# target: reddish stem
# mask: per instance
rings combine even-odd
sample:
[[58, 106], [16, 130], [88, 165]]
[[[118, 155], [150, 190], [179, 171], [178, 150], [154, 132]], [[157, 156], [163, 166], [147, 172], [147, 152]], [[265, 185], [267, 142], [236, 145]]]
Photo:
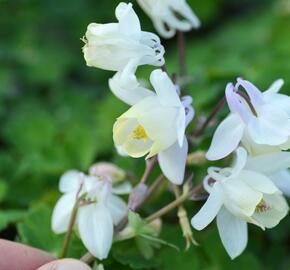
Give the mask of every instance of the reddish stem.
[[194, 136], [195, 138], [200, 136], [202, 135], [204, 131], [216, 116], [221, 109], [222, 109], [226, 102], [226, 100], [225, 95], [219, 102], [214, 109], [210, 115], [200, 128], [194, 133]]

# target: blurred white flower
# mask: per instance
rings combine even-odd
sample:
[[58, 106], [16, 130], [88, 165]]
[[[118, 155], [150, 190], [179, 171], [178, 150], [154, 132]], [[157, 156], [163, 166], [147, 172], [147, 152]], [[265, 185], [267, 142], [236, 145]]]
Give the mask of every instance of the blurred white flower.
[[235, 166], [231, 168], [214, 168], [212, 167], [208, 169], [208, 175], [204, 181], [204, 187], [209, 192], [209, 196], [206, 202], [200, 210], [192, 219], [192, 226], [198, 230], [203, 230], [216, 216], [219, 234], [226, 250], [232, 259], [240, 255], [247, 245], [248, 234], [247, 229], [247, 223], [251, 223], [261, 227], [262, 229], [275, 227], [288, 212], [288, 206], [286, 201], [280, 192], [268, 177], [256, 171], [245, 169], [247, 161], [247, 153], [245, 149], [241, 147], [237, 149], [237, 157]]
[[57, 203], [53, 211], [52, 218], [52, 228], [55, 233], [65, 233], [68, 229], [69, 223], [73, 208], [77, 200], [81, 197], [81, 202], [79, 207], [75, 224], [79, 232], [82, 241], [86, 247], [97, 259], [106, 259], [112, 244], [113, 236], [113, 227], [119, 223], [122, 218], [127, 214], [127, 205], [123, 200], [113, 194], [111, 181], [104, 179], [101, 180], [97, 177], [86, 175], [77, 171], [69, 171], [62, 176], [60, 180], [59, 188], [62, 193], [64, 193]]
[[88, 66], [91, 66], [107, 70], [118, 71], [122, 71], [128, 65], [135, 67], [147, 64], [157, 66], [162, 66], [164, 63], [163, 53], [164, 55], [164, 49], [160, 42], [159, 37], [153, 33], [141, 31], [139, 19], [134, 11], [131, 3], [127, 4], [122, 2], [116, 7], [116, 16], [118, 20], [118, 23], [99, 24], [95, 23], [89, 24], [87, 30], [84, 40], [86, 44], [83, 48], [84, 57]]
[[188, 31], [193, 28], [197, 28], [201, 25], [199, 20], [185, 0], [136, 0], [139, 4], [151, 19], [156, 29], [161, 36], [165, 38], [170, 38], [174, 36], [177, 30], [182, 31]]
[[[213, 137], [211, 145], [206, 155], [208, 160], [217, 160], [225, 157], [235, 150], [241, 141], [250, 153], [261, 152], [271, 152], [275, 149], [281, 149], [285, 150], [290, 148], [290, 97], [277, 93], [282, 85], [282, 80], [276, 81], [267, 91], [263, 93], [247, 80], [238, 79], [236, 85], [229, 83], [226, 88], [226, 97], [231, 113], [218, 127]], [[245, 97], [245, 94], [241, 94], [239, 89], [240, 85], [244, 88], [249, 98]]]
[[161, 168], [166, 177], [175, 184], [181, 184], [183, 180], [188, 149], [188, 144], [185, 135], [185, 128], [192, 118], [194, 113], [191, 104], [191, 99], [181, 101], [176, 91], [176, 87], [166, 73], [160, 70], [156, 70], [151, 73], [150, 80], [156, 92], [150, 91], [150, 95], [133, 105], [129, 110], [119, 117], [114, 125], [113, 132], [113, 136], [116, 147], [132, 157], [138, 158], [147, 155], [147, 159], [158, 154], [158, 160]]

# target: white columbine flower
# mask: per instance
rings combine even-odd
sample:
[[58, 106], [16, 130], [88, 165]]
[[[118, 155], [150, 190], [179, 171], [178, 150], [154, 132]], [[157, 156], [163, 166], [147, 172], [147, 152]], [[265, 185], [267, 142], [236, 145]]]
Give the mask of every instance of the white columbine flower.
[[[149, 158], [158, 155], [159, 163], [163, 172], [167, 178], [176, 184], [181, 184], [183, 180], [188, 149], [188, 144], [185, 135], [185, 128], [192, 118], [194, 113], [191, 104], [191, 100], [187, 97], [181, 101], [176, 91], [176, 87], [166, 73], [160, 70], [156, 70], [151, 73], [150, 80], [156, 92], [148, 90], [148, 96], [140, 99], [136, 98], [139, 92], [138, 90], [134, 91], [134, 99], [138, 100], [129, 110], [119, 117], [114, 125], [113, 132], [113, 138], [117, 148], [128, 155], [137, 158], [145, 155]], [[130, 90], [124, 95], [130, 100]], [[140, 92], [141, 97], [144, 92]]]
[[232, 259], [240, 255], [247, 245], [248, 234], [247, 229], [247, 223], [251, 223], [261, 227], [262, 229], [275, 227], [288, 212], [288, 206], [286, 201], [280, 192], [268, 177], [256, 171], [245, 169], [247, 158], [247, 151], [243, 148], [238, 148], [236, 164], [233, 168], [214, 168], [212, 167], [208, 169], [208, 175], [205, 179], [204, 184], [205, 189], [209, 192], [209, 196], [206, 202], [200, 210], [192, 219], [192, 226], [198, 230], [202, 230], [217, 216], [217, 225], [220, 237], [225, 248]]
[[197, 28], [200, 26], [200, 22], [196, 15], [193, 12], [190, 7], [185, 0], [136, 0], [139, 4], [151, 19], [155, 27], [160, 35], [165, 38], [170, 38], [174, 36], [177, 30], [182, 31], [188, 31], [193, 28]]
[[64, 193], [57, 203], [53, 211], [52, 218], [52, 228], [54, 232], [59, 234], [67, 231], [73, 208], [78, 198], [82, 198], [78, 211], [76, 221], [76, 226], [79, 232], [81, 240], [89, 251], [97, 258], [101, 260], [107, 258], [110, 249], [112, 244], [113, 236], [113, 227], [127, 214], [127, 207], [125, 202], [113, 194], [111, 182], [107, 179], [100, 180], [99, 178], [91, 176], [87, 176], [77, 171], [69, 171], [62, 176], [60, 180], [59, 188], [62, 193]]
[[128, 65], [135, 66], [147, 64], [157, 66], [162, 66], [164, 63], [163, 53], [164, 55], [164, 49], [160, 42], [159, 37], [153, 33], [141, 31], [139, 19], [133, 9], [131, 3], [127, 4], [122, 2], [116, 7], [116, 16], [118, 20], [118, 23], [99, 24], [95, 23], [89, 24], [84, 40], [86, 44], [83, 48], [84, 55], [87, 65], [107, 70], [117, 71], [121, 71]]
[[[239, 78], [236, 85], [229, 83], [226, 88], [226, 97], [231, 113], [218, 127], [214, 135], [210, 148], [207, 153], [208, 160], [217, 160], [225, 157], [235, 150], [241, 141], [250, 152], [261, 151], [272, 151], [273, 148], [287, 150], [290, 146], [290, 116], [289, 112], [290, 98], [286, 96], [277, 93], [281, 86], [281, 79], [271, 86], [270, 89], [263, 93], [258, 90], [255, 86], [248, 81]], [[240, 85], [244, 88], [248, 96], [247, 97], [239, 91]]]

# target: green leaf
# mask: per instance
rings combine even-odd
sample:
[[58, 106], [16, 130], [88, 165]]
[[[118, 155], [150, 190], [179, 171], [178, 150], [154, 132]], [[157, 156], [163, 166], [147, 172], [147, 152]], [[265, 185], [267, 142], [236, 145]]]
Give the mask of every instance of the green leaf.
[[140, 234], [140, 236], [148, 240], [158, 244], [167, 246], [172, 248], [178, 251], [180, 251], [179, 247], [162, 239], [155, 237], [145, 234]]
[[154, 254], [154, 249], [152, 243], [145, 238], [140, 237], [136, 237], [136, 244], [140, 252], [144, 258], [148, 260], [152, 258]]
[[123, 265], [129, 266], [132, 269], [151, 269], [157, 267], [159, 264], [158, 260], [154, 257], [150, 259], [146, 259], [140, 252], [136, 246], [136, 244], [134, 240], [129, 240], [131, 241], [126, 241], [117, 243], [113, 245], [112, 251], [112, 255], [114, 259]]
[[[52, 209], [45, 205], [39, 205], [34, 208], [30, 209], [28, 215], [24, 219], [24, 220], [17, 225], [17, 229], [20, 237], [20, 241], [25, 244], [44, 250], [57, 257], [58, 257], [61, 251], [63, 244], [64, 235], [56, 235], [51, 229], [51, 219]], [[83, 245], [79, 238], [73, 233], [70, 243], [68, 251], [68, 257], [79, 258], [87, 252]]]
[[62, 244], [62, 236], [57, 235], [52, 232], [51, 227], [51, 209], [44, 205], [41, 205], [31, 209], [30, 208], [29, 213], [23, 221], [19, 223], [17, 227], [21, 242], [28, 245], [44, 250], [50, 253], [56, 257], [60, 252]]

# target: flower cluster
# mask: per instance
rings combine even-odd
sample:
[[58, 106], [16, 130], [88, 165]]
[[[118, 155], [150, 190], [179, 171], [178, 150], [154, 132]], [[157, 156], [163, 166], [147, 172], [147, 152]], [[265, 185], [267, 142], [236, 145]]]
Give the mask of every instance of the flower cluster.
[[[286, 152], [290, 147], [290, 97], [279, 93], [284, 81], [280, 80], [273, 83], [267, 91], [261, 92], [255, 85], [244, 79], [238, 78], [236, 83], [227, 84], [224, 95], [231, 113], [220, 124], [214, 133], [210, 147], [205, 156], [210, 161], [219, 160], [235, 153], [235, 159], [227, 168], [209, 167], [202, 186], [208, 194], [206, 202], [190, 222], [197, 231], [207, 227], [216, 217], [218, 230], [223, 244], [231, 258], [238, 257], [246, 247], [248, 238], [247, 224], [254, 224], [263, 229], [275, 227], [288, 213], [288, 205], [284, 195], [290, 195], [290, 152]], [[88, 66], [117, 72], [108, 81], [112, 94], [131, 107], [117, 118], [113, 128], [113, 138], [116, 149], [120, 155], [146, 159], [158, 163], [163, 174], [171, 183], [177, 200], [172, 204], [146, 219], [147, 223], [156, 220], [171, 207], [179, 207], [178, 214], [182, 230], [187, 242], [194, 242], [186, 210], [181, 204], [192, 195], [194, 190], [188, 182], [184, 184], [182, 195], [177, 185], [183, 185], [189, 148], [186, 130], [195, 115], [191, 96], [182, 96], [175, 79], [170, 77], [166, 71], [164, 56], [165, 51], [157, 34], [141, 31], [140, 22], [131, 4], [121, 3], [116, 8], [117, 23], [101, 24], [92, 23], [88, 26], [84, 41], [83, 53]], [[99, 259], [107, 258], [114, 237], [114, 226], [129, 215], [129, 223], [142, 224], [134, 229], [128, 227], [116, 236], [119, 240], [128, 238], [128, 231], [131, 236], [148, 224], [139, 217], [128, 211], [128, 207], [134, 211], [147, 194], [146, 176], [133, 190], [128, 182], [122, 182], [127, 174], [119, 168], [109, 163], [101, 163], [91, 167], [89, 175], [74, 171], [67, 172], [60, 180], [60, 191], [64, 194], [57, 203], [53, 213], [52, 228], [57, 233], [63, 233], [71, 229], [75, 225], [84, 244], [91, 253]], [[159, 34], [166, 38], [171, 37], [178, 31], [187, 31], [200, 25], [199, 21], [185, 0], [136, 0], [152, 20]], [[143, 64], [158, 67], [150, 73], [151, 89], [144, 87], [136, 75], [136, 69]], [[129, 194], [129, 206], [116, 195]], [[198, 151], [199, 160], [204, 158], [204, 154]], [[75, 214], [75, 224], [71, 222]], [[118, 183], [118, 188], [113, 185]]]
[[[173, 183], [182, 184], [184, 176], [186, 160], [188, 151], [188, 145], [185, 133], [186, 126], [190, 123], [194, 115], [194, 111], [191, 105], [191, 97], [180, 97], [178, 93], [178, 86], [174, 84], [166, 72], [158, 69], [151, 72], [150, 81], [154, 90], [143, 87], [136, 77], [135, 73], [138, 66], [146, 64], [156, 66], [162, 66], [165, 62], [163, 57], [164, 49], [160, 43], [160, 39], [155, 34], [141, 31], [139, 20], [131, 4], [120, 3], [115, 10], [119, 23], [101, 25], [97, 24], [89, 24], [83, 50], [87, 65], [110, 70], [118, 71], [109, 81], [110, 90], [121, 100], [132, 107], [117, 119], [113, 129], [113, 137], [116, 147], [120, 153], [136, 158], [146, 155], [147, 159], [157, 155], [160, 166], [165, 176]], [[142, 5], [169, 9], [170, 5], [176, 6], [168, 1], [156, 4], [146, 1], [138, 1]], [[189, 8], [185, 2], [179, 7], [180, 12], [188, 13]]]
[[262, 92], [254, 85], [248, 81], [238, 78], [236, 84], [229, 83], [225, 91], [226, 99], [231, 113], [219, 125], [213, 137], [211, 145], [206, 155], [209, 160], [216, 160], [226, 157], [235, 150], [237, 157], [234, 165], [228, 168], [221, 168], [209, 167], [208, 175], [204, 180], [204, 186], [209, 194], [209, 198], [202, 208], [192, 219], [193, 227], [200, 230], [206, 227], [216, 216], [218, 229], [222, 242], [231, 258], [235, 258], [245, 249], [247, 242], [247, 223], [252, 223], [264, 229], [276, 226], [288, 213], [288, 206], [282, 192], [289, 195], [290, 174], [287, 170], [290, 166], [290, 153], [285, 151], [290, 148], [290, 97], [278, 93], [283, 83], [282, 79], [274, 82], [267, 91]]

